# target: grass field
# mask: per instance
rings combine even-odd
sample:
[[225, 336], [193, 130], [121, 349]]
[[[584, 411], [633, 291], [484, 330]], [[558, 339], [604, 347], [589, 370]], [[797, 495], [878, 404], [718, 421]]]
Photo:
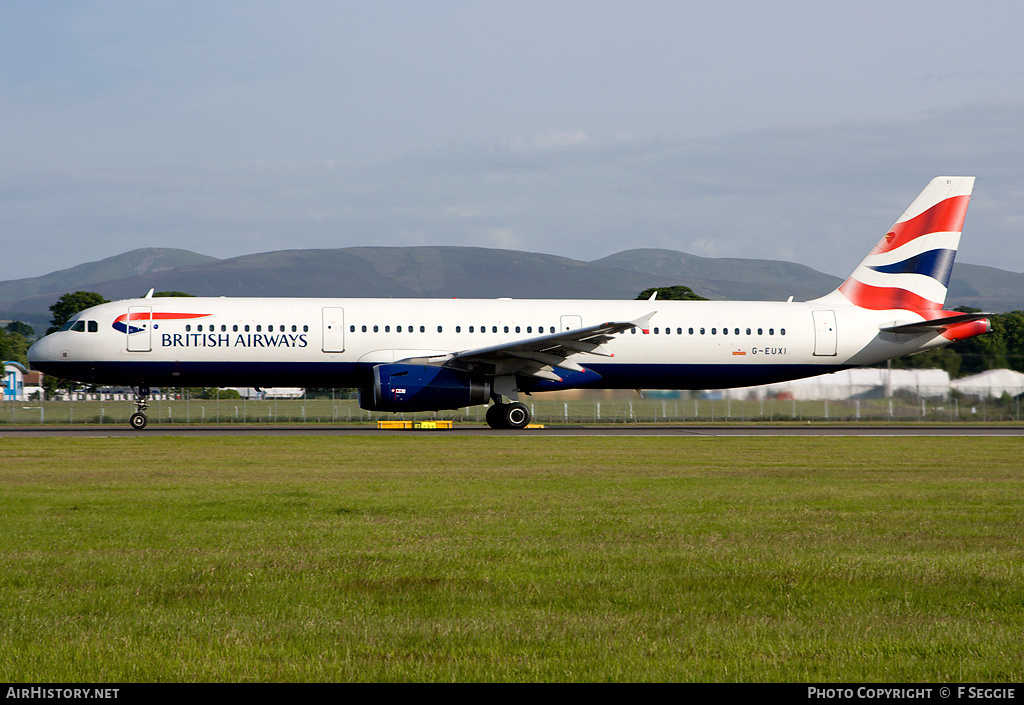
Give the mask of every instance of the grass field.
[[0, 461], [0, 679], [7, 682], [298, 681], [722, 681], [1021, 682], [1024, 678], [1023, 442], [997, 438], [460, 438], [417, 434], [409, 437], [301, 437], [4, 439]]

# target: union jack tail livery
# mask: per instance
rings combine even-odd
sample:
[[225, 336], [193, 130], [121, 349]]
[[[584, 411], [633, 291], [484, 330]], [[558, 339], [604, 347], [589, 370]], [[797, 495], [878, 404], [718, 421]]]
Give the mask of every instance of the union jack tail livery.
[[907, 310], [916, 312], [927, 318], [942, 309], [975, 177], [939, 177], [934, 178], [843, 284], [827, 298], [835, 300], [837, 293], [856, 306], [872, 310]]

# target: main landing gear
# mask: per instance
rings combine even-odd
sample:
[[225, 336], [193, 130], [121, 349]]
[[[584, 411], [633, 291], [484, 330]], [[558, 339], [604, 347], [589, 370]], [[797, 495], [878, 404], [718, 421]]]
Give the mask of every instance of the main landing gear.
[[135, 396], [134, 401], [136, 408], [136, 412], [130, 418], [130, 424], [133, 429], [137, 430], [141, 430], [146, 427], [148, 420], [145, 411], [148, 407], [148, 398], [150, 391], [149, 386], [140, 386]]
[[492, 429], [511, 429], [516, 430], [525, 428], [530, 423], [531, 415], [528, 407], [521, 402], [503, 403], [499, 401], [488, 408], [486, 414], [486, 422]]

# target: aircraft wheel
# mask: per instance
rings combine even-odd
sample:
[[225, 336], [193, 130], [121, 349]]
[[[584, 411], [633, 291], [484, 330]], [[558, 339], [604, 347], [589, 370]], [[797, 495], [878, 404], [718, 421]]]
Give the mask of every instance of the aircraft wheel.
[[133, 429], [137, 430], [141, 430], [145, 428], [148, 420], [145, 414], [141, 413], [135, 413], [130, 418], [130, 424]]
[[502, 418], [506, 428], [515, 429], [523, 429], [530, 423], [531, 415], [528, 407], [519, 401], [511, 404], [506, 405], [503, 411]]
[[493, 429], [499, 429], [508, 428], [504, 421], [504, 409], [507, 405], [499, 403], [496, 403], [487, 408], [485, 419], [488, 425]]

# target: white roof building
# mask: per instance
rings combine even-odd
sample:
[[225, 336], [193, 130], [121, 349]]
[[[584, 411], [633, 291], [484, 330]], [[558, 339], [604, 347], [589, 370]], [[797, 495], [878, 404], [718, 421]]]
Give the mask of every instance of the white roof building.
[[988, 397], [1000, 397], [1004, 393], [1008, 393], [1012, 396], [1024, 395], [1024, 374], [1006, 369], [995, 369], [955, 380], [951, 384], [952, 388], [966, 395]]
[[906, 392], [922, 397], [945, 397], [952, 387], [949, 376], [945, 370], [935, 369], [905, 369], [855, 368], [809, 378], [734, 390], [729, 393], [732, 398], [762, 398], [783, 396], [798, 400], [842, 400], [857, 397], [888, 397], [895, 393]]
[[24, 387], [25, 377], [29, 371], [22, 365], [15, 361], [6, 361], [4, 365], [3, 390], [3, 401], [22, 401], [26, 400]]

